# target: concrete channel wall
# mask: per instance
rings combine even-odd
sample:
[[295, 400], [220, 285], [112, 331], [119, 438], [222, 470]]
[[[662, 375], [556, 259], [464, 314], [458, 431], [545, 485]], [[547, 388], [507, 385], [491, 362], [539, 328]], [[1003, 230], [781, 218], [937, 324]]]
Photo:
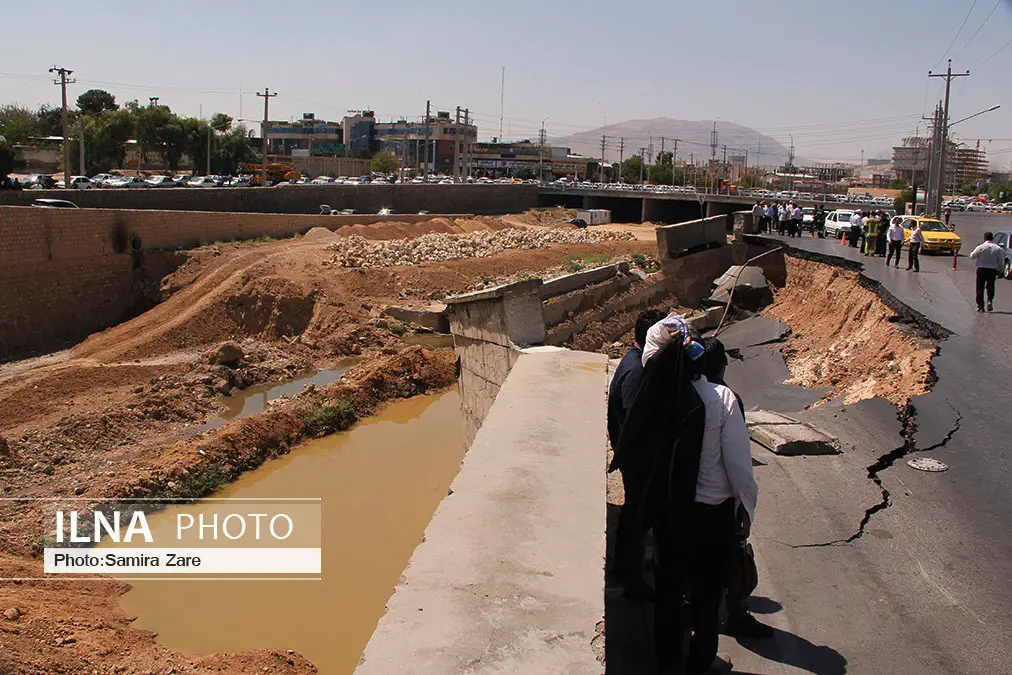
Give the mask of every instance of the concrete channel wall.
[[457, 476], [410, 559], [357, 668], [356, 675], [550, 673], [554, 675], [581, 675], [603, 672], [603, 645], [596, 626], [604, 619], [605, 497], [607, 356], [540, 346], [519, 353], [467, 454]]
[[267, 188], [177, 188], [0, 191], [0, 205], [30, 205], [35, 198], [56, 198], [69, 200], [84, 208], [307, 214], [318, 213], [320, 204], [327, 204], [337, 209], [352, 208], [368, 213], [375, 213], [386, 207], [405, 214], [415, 214], [422, 210], [438, 213], [477, 213], [492, 214], [518, 212], [537, 206], [538, 185], [471, 184], [453, 185], [366, 185], [304, 185]]

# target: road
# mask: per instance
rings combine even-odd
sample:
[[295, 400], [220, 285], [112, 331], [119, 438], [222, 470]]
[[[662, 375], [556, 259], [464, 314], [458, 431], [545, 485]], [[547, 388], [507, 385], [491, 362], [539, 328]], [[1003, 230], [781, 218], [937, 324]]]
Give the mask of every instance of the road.
[[[994, 314], [977, 314], [974, 301], [974, 268], [967, 256], [960, 256], [955, 271], [950, 257], [922, 257], [920, 274], [885, 267], [883, 258], [865, 258], [832, 240], [773, 238], [804, 252], [845, 258], [865, 265], [863, 275], [906, 305], [951, 332], [934, 360], [938, 380], [931, 392], [912, 400], [915, 411], [907, 423], [913, 442], [905, 444], [895, 406], [877, 399], [850, 406], [835, 402], [797, 414], [842, 438], [845, 452], [833, 457], [783, 458], [758, 449], [755, 454], [761, 494], [753, 538], [761, 580], [752, 605], [757, 615], [777, 629], [776, 640], [762, 644], [722, 639], [721, 650], [730, 653], [737, 673], [989, 673], [1012, 673], [1012, 540], [1012, 461], [1004, 428], [1006, 388], [1012, 380], [1012, 282], [999, 280]], [[952, 219], [968, 253], [981, 239], [984, 230], [1012, 229], [1012, 216], [957, 214]], [[948, 465], [946, 473], [923, 473], [906, 465], [907, 458], [929, 456]]]

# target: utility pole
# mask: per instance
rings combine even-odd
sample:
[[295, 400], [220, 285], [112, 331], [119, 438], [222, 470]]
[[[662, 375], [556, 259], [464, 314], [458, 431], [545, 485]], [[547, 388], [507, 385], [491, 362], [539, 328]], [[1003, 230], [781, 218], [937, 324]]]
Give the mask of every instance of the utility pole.
[[[461, 151], [460, 144], [461, 140], [458, 132], [458, 134], [454, 143], [454, 163], [453, 180], [458, 183], [460, 176], [460, 157]], [[461, 110], [459, 106], [456, 107], [455, 122], [455, 128], [459, 133], [460, 129], [460, 114]]]
[[71, 84], [77, 81], [67, 79], [73, 71], [60, 67], [55, 66], [49, 69], [49, 73], [58, 73], [60, 77], [59, 81], [54, 80], [54, 84], [58, 84], [61, 86], [62, 100], [62, 123], [63, 145], [64, 169], [64, 182], [65, 188], [70, 189], [70, 155], [68, 133], [69, 133], [68, 122], [67, 84]]
[[645, 169], [644, 154], [647, 148], [641, 147], [640, 150], [641, 167], [640, 174], [640, 178], [639, 182], [642, 186], [644, 182], [644, 167]]
[[[675, 166], [675, 162], [677, 155], [677, 150], [678, 138], [673, 139], [672, 162], [672, 186], [675, 186], [675, 174], [674, 170]], [[683, 178], [684, 181], [684, 175]]]
[[622, 167], [624, 155], [624, 137], [620, 137], [620, 155], [618, 175], [619, 180], [620, 184], [624, 182], [624, 178], [622, 174]]
[[718, 133], [716, 127], [716, 120], [713, 124], [713, 129], [710, 136], [711, 160], [715, 160], [718, 144]]
[[429, 159], [429, 144], [430, 122], [430, 101], [427, 99], [424, 125], [424, 153], [423, 176], [423, 180], [427, 179]]
[[965, 73], [952, 74], [951, 59], [949, 59], [946, 74], [934, 74], [929, 70], [929, 77], [944, 77], [946, 81], [944, 104], [941, 123], [941, 142], [939, 156], [939, 173], [937, 181], [937, 192], [935, 202], [930, 205], [932, 215], [939, 215], [944, 187], [945, 162], [946, 146], [948, 142], [948, 128], [950, 91], [952, 79], [959, 77], [968, 77], [970, 73], [968, 69]]
[[79, 116], [79, 161], [80, 175], [86, 175], [85, 166], [85, 144], [84, 140], [85, 130], [85, 122], [83, 114]]
[[[268, 141], [269, 99], [278, 96], [276, 92], [270, 92], [269, 88], [265, 88], [264, 94], [257, 92], [256, 96], [264, 98], [264, 113], [262, 134], [263, 148], [261, 179], [261, 186], [267, 186]], [[349, 139], [345, 139], [346, 147]], [[208, 153], [208, 160], [210, 157], [210, 153]]]
[[599, 182], [604, 183], [604, 167], [605, 161], [606, 139], [606, 135], [602, 134], [601, 143], [601, 163], [599, 173]]
[[470, 137], [469, 130], [470, 124], [469, 109], [465, 109], [464, 127], [465, 135], [464, 154], [463, 163], [464, 177], [465, 183], [471, 173], [470, 158], [470, 153], [471, 149], [470, 144]]
[[207, 148], [207, 153], [206, 170], [205, 175], [210, 176], [211, 174], [211, 164], [212, 142], [212, 129], [209, 123], [208, 127]]
[[158, 105], [158, 102], [160, 97], [154, 96], [153, 97], [149, 97], [149, 107], [153, 107]]
[[504, 89], [505, 71], [505, 67], [502, 67], [501, 82], [501, 94], [500, 117], [499, 137], [498, 140], [502, 142], [503, 127], [504, 107]]

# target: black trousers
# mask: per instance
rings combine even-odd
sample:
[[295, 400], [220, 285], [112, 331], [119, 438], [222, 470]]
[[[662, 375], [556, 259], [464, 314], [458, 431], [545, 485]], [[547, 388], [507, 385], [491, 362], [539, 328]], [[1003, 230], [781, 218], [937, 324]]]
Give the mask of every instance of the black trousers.
[[902, 240], [897, 241], [888, 241], [888, 252], [886, 264], [888, 266], [895, 253], [895, 266], [898, 267], [899, 265], [902, 249]]
[[624, 584], [634, 583], [637, 578], [642, 580], [643, 568], [643, 561], [645, 552], [644, 539], [645, 531], [640, 519], [631, 504], [637, 503], [635, 495], [636, 488], [623, 476], [623, 482], [625, 493], [625, 502], [620, 511], [615, 540], [615, 571]]
[[979, 309], [984, 309], [984, 297], [986, 289], [988, 303], [993, 303], [995, 292], [995, 284], [998, 273], [998, 270], [985, 268], [977, 268], [976, 273], [976, 304]]
[[919, 251], [922, 244], [915, 242], [911, 242], [910, 245], [908, 255], [908, 270], [913, 269], [919, 272]]
[[[711, 665], [717, 653], [719, 634], [719, 613], [727, 567], [734, 540], [734, 499], [715, 506], [694, 503], [687, 522], [676, 528], [669, 523], [655, 524], [656, 553], [655, 570], [655, 648], [659, 668], [671, 668], [686, 662], [689, 673], [702, 671]], [[690, 627], [694, 634], [686, 640]]]

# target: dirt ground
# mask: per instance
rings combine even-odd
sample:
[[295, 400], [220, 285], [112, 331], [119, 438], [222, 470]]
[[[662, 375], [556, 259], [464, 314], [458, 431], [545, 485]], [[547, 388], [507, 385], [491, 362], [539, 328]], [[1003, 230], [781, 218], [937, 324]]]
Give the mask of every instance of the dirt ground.
[[896, 315], [872, 291], [860, 285], [857, 273], [817, 262], [787, 257], [787, 286], [775, 291], [775, 302], [762, 312], [791, 326], [792, 332], [782, 350], [793, 377], [787, 383], [811, 387], [832, 387], [834, 396], [843, 396], [846, 403], [879, 396], [901, 405], [910, 397], [926, 392], [932, 384], [931, 359], [935, 351], [934, 343], [921, 337], [909, 326], [890, 320]]
[[[0, 497], [147, 497], [198, 496], [318, 432], [304, 424], [305, 411], [340, 400], [353, 403], [358, 417], [370, 414], [385, 401], [450, 386], [454, 380], [452, 351], [408, 347], [402, 339], [403, 326], [380, 318], [387, 305], [424, 306], [436, 299], [504, 281], [563, 272], [573, 257], [607, 254], [612, 260], [656, 252], [653, 236], [589, 244], [554, 244], [549, 248], [507, 251], [490, 257], [381, 268], [341, 268], [327, 263], [333, 255], [324, 248], [337, 237], [355, 235], [377, 240], [517, 227], [569, 227], [558, 214], [523, 214], [512, 224], [507, 218], [437, 219], [419, 225], [399, 223], [343, 227], [333, 233], [319, 228], [295, 239], [202, 247], [186, 252], [186, 261], [161, 282], [162, 302], [140, 316], [91, 336], [69, 350], [0, 366]], [[119, 603], [125, 583], [56, 581], [0, 581], [0, 673], [142, 673], [146, 672], [309, 673], [316, 669], [298, 654], [262, 650], [196, 659], [160, 647], [151, 633], [132, 628]], [[270, 407], [266, 412], [194, 437], [193, 430], [222, 409], [222, 396], [259, 383], [285, 380], [315, 369], [332, 367], [352, 355], [363, 360], [339, 382]], [[0, 502], [0, 577], [39, 577], [43, 525], [41, 512], [23, 502]], [[215, 363], [210, 353], [225, 340], [240, 348], [242, 357], [232, 364]]]

